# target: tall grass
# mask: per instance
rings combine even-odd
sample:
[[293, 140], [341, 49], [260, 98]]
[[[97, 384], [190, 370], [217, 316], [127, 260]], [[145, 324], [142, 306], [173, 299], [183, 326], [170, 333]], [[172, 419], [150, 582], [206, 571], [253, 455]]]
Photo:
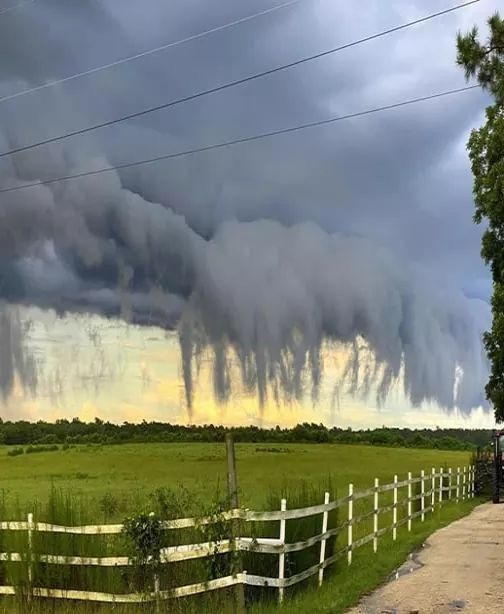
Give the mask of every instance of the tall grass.
[[[120, 534], [84, 535], [34, 531], [30, 551], [26, 531], [0, 531], [0, 551], [22, 554], [22, 561], [6, 561], [0, 564], [0, 583], [16, 587], [16, 597], [0, 599], [0, 612], [76, 612], [125, 612], [154, 611], [152, 603], [128, 606], [78, 602], [71, 604], [55, 599], [30, 599], [29, 586], [63, 589], [72, 589], [116, 594], [136, 592], [141, 594], [154, 590], [154, 572], [149, 566], [109, 567], [49, 564], [41, 560], [40, 554], [99, 557], [131, 555], [131, 546], [126, 535]], [[22, 520], [27, 518], [28, 511], [33, 513], [34, 521], [70, 526], [107, 522], [109, 516], [116, 513], [116, 501], [108, 496], [98, 510], [89, 506], [86, 497], [52, 488], [45, 505], [35, 502], [30, 505], [16, 506], [11, 499], [7, 505], [5, 496], [0, 496], [0, 519]], [[203, 505], [187, 489], [157, 489], [149, 495], [140, 512], [152, 512], [161, 520], [216, 513], [225, 504]], [[207, 558], [165, 564], [156, 569], [161, 591], [178, 586], [206, 581], [211, 578]], [[207, 594], [186, 599], [171, 600], [161, 606], [172, 612], [201, 612], [218, 606], [218, 611], [225, 612], [229, 602], [228, 591], [224, 590], [214, 594]], [[209, 540], [207, 527], [163, 531], [161, 547]], [[216, 554], [212, 558], [214, 565], [224, 575], [228, 575], [230, 566], [228, 555]], [[223, 526], [221, 539], [229, 535], [228, 528]]]
[[[32, 586], [113, 593], [144, 592], [154, 590], [154, 572], [148, 568], [114, 568], [47, 564], [40, 560], [40, 554], [73, 555], [98, 557], [131, 555], [131, 546], [123, 535], [81, 535], [34, 531], [31, 553], [28, 548], [27, 531], [2, 531], [0, 535], [0, 550], [22, 553], [23, 562], [7, 561], [0, 566], [1, 584], [16, 586], [17, 597], [0, 599], [0, 611], [19, 612], [109, 612], [154, 611], [155, 605], [113, 606], [78, 602], [71, 604], [56, 600], [29, 599], [30, 573]], [[162, 531], [162, 546], [208, 541], [213, 542], [227, 539], [231, 532], [230, 522], [219, 521], [219, 514], [229, 508], [226, 499], [217, 493], [212, 504], [202, 503], [195, 494], [182, 487], [176, 489], [158, 488], [150, 494], [138, 512], [152, 512], [161, 520], [193, 516], [214, 516], [218, 520], [215, 524], [186, 529]], [[20, 505], [0, 492], [0, 518], [10, 520], [24, 520], [31, 511], [36, 521], [69, 526], [108, 522], [117, 515], [120, 503], [112, 494], [102, 497], [99, 506], [90, 506], [86, 496], [52, 488], [45, 504], [35, 501], [31, 504]], [[211, 579], [233, 573], [236, 553], [220, 554], [217, 548], [211, 557], [162, 565], [157, 570], [161, 590]], [[330, 491], [332, 501], [337, 496], [330, 479], [318, 485], [303, 482], [295, 485], [285, 483], [278, 494], [269, 494], [265, 501], [265, 509], [280, 509], [280, 499], [286, 498], [291, 509], [323, 503], [325, 491]], [[232, 590], [222, 590], [217, 592], [163, 603], [161, 607], [172, 612], [199, 612], [214, 609], [222, 613], [233, 607]], [[308, 518], [286, 522], [286, 540], [290, 542], [301, 541], [320, 533], [322, 525], [322, 514]], [[278, 577], [278, 555], [243, 553], [242, 563], [249, 573]], [[286, 555], [286, 577], [291, 576], [319, 562], [320, 543], [307, 550]], [[240, 528], [254, 537], [278, 537], [279, 522], [245, 524]], [[249, 601], [276, 596], [276, 591], [266, 590], [263, 596], [259, 590], [246, 594]], [[338, 525], [338, 509], [329, 514], [328, 529]], [[326, 542], [326, 555], [331, 556], [336, 540], [336, 536]]]
[[[212, 556], [193, 560], [176, 562], [154, 568], [147, 565], [127, 567], [107, 567], [48, 564], [41, 559], [40, 554], [96, 557], [131, 556], [132, 545], [124, 534], [84, 535], [34, 531], [30, 550], [26, 531], [0, 531], [0, 551], [22, 554], [22, 561], [4, 561], [0, 567], [0, 583], [16, 587], [16, 597], [0, 599], [0, 612], [79, 612], [125, 612], [154, 611], [156, 604], [139, 604], [132, 606], [97, 604], [79, 602], [71, 604], [56, 600], [30, 598], [30, 586], [53, 588], [62, 590], [71, 589], [118, 594], [134, 592], [142, 594], [154, 590], [154, 573], [159, 579], [159, 588], [164, 590], [232, 574], [235, 569], [236, 553], [222, 553], [216, 548]], [[184, 529], [162, 531], [161, 547], [202, 542], [217, 542], [228, 539], [231, 534], [230, 522], [221, 520], [219, 515], [229, 507], [226, 499], [217, 493], [210, 504], [201, 501], [187, 489], [181, 487], [177, 489], [159, 488], [152, 492], [138, 509], [139, 513], [153, 513], [160, 521], [183, 517], [215, 516], [216, 523]], [[35, 501], [31, 504], [20, 505], [0, 492], [0, 518], [7, 520], [25, 520], [29, 512], [33, 513], [34, 521], [69, 526], [109, 522], [117, 513], [119, 503], [112, 495], [104, 496], [98, 507], [90, 506], [86, 496], [52, 488], [45, 504]], [[162, 611], [178, 612], [225, 611], [233, 607], [232, 591], [228, 589], [184, 599], [171, 600], [160, 605]], [[304, 484], [299, 491], [292, 489], [282, 491], [281, 497], [287, 496], [294, 508], [322, 502], [324, 492]], [[320, 530], [320, 521], [306, 519], [297, 526], [287, 522], [287, 540], [295, 541], [317, 534]], [[277, 558], [264, 555], [264, 559], [256, 568], [255, 573], [266, 573], [276, 577], [278, 573]], [[287, 559], [289, 572], [304, 567], [303, 557], [308, 557], [306, 565], [314, 564], [313, 554], [300, 553]], [[279, 502], [271, 495], [268, 506], [273, 509], [279, 508]], [[274, 530], [266, 524], [256, 534], [265, 535]], [[249, 598], [258, 598], [257, 594], [250, 593]], [[248, 525], [252, 536], [255, 528]]]
[[[150, 565], [112, 568], [47, 564], [40, 560], [40, 554], [72, 555], [100, 557], [111, 556], [130, 556], [132, 544], [125, 535], [76, 535], [65, 533], [34, 532], [30, 557], [26, 531], [0, 531], [0, 551], [22, 553], [22, 562], [8, 561], [0, 563], [0, 584], [16, 586], [17, 597], [0, 599], [0, 612], [27, 613], [59, 613], [116, 612], [120, 613], [165, 611], [190, 613], [212, 611], [225, 613], [233, 610], [233, 589], [227, 589], [188, 598], [162, 602], [156, 611], [156, 604], [112, 605], [44, 599], [29, 599], [29, 586], [105, 592], [117, 594], [135, 592], [144, 593], [154, 590], [154, 573], [158, 574], [161, 591], [232, 574], [236, 568], [238, 553], [220, 553], [217, 547], [211, 557], [161, 565], [158, 569]], [[180, 487], [175, 489], [158, 488], [137, 504], [137, 514], [153, 513], [160, 520], [188, 517], [214, 516], [217, 520], [215, 524], [162, 532], [161, 546], [225, 540], [231, 535], [231, 524], [220, 519], [220, 513], [228, 508], [227, 499], [217, 493], [210, 504], [203, 502], [190, 490]], [[111, 522], [120, 513], [121, 503], [113, 494], [103, 496], [98, 506], [92, 506], [84, 495], [52, 488], [45, 503], [20, 504], [0, 490], [0, 520], [24, 520], [31, 511], [36, 521], [68, 526]], [[348, 493], [337, 493], [331, 478], [317, 483], [305, 481], [285, 482], [277, 492], [266, 494], [263, 510], [280, 510], [281, 499], [286, 498], [288, 510], [322, 504], [325, 492], [329, 492], [331, 502]], [[250, 574], [278, 578], [279, 555], [254, 552], [239, 553], [241, 566]], [[291, 543], [306, 540], [321, 533], [323, 514], [306, 518], [286, 521], [286, 542]], [[320, 562], [320, 542], [305, 550], [285, 554], [285, 577], [291, 577]], [[346, 546], [347, 533], [345, 524], [347, 507], [345, 505], [328, 513], [328, 529], [343, 528], [326, 541], [326, 558]], [[363, 518], [354, 528], [354, 541], [373, 531], [373, 496], [354, 501], [354, 516]], [[242, 523], [239, 533], [253, 537], [279, 537], [280, 521]], [[277, 602], [278, 590], [271, 588], [245, 587], [248, 604]], [[317, 574], [286, 591], [286, 598], [295, 601], [299, 593], [317, 585]], [[407, 515], [407, 485], [399, 489], [398, 521]], [[379, 506], [383, 507], [392, 504], [392, 490], [379, 494]], [[390, 527], [393, 515], [391, 511], [379, 515], [379, 527]], [[325, 572], [329, 576], [346, 569], [345, 557]], [[420, 510], [420, 501], [417, 497], [412, 503], [412, 512]], [[413, 498], [420, 494], [420, 483], [412, 488]], [[368, 544], [358, 551], [371, 552], [373, 544]], [[380, 543], [392, 543], [388, 534]], [[430, 490], [430, 480], [426, 480], [426, 491]], [[398, 529], [400, 535], [406, 532], [406, 527]], [[426, 497], [426, 507], [430, 506], [430, 498]]]
[[[281, 500], [286, 499], [288, 510], [323, 504], [325, 492], [329, 492], [331, 502], [337, 498], [337, 492], [330, 477], [316, 484], [305, 481], [298, 481], [294, 483], [285, 482], [277, 493], [270, 493], [265, 497], [264, 510], [280, 510]], [[322, 527], [323, 515], [319, 514], [309, 517], [286, 521], [285, 531], [286, 543], [304, 541], [321, 533]], [[243, 564], [248, 573], [266, 577], [279, 578], [279, 556], [275, 554], [267, 554], [247, 551], [243, 556]], [[320, 551], [320, 542], [304, 550], [285, 554], [285, 577], [289, 578], [319, 563]], [[247, 528], [250, 536], [258, 538], [279, 538], [280, 521], [252, 523]], [[268, 600], [277, 600], [278, 589], [249, 587], [247, 591], [248, 601]], [[339, 523], [339, 508], [328, 513], [328, 529], [336, 529]], [[338, 540], [338, 534], [326, 540], [326, 557], [332, 556]], [[285, 590], [289, 594], [293, 594], [299, 589], [299, 584]], [[301, 586], [316, 582], [315, 578], [311, 578]]]

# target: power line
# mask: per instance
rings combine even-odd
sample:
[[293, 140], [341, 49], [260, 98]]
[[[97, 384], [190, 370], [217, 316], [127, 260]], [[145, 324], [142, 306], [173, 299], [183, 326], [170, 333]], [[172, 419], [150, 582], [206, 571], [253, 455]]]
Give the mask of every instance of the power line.
[[286, 134], [326, 125], [340, 121], [356, 118], [376, 113], [395, 109], [418, 103], [452, 95], [480, 88], [480, 85], [473, 85], [433, 94], [353, 113], [307, 123], [299, 125], [222, 142], [132, 162], [74, 174], [51, 179], [27, 183], [7, 188], [0, 189], [0, 193], [14, 192], [20, 190], [45, 185], [121, 170], [145, 165], [218, 149]]
[[[51, 87], [62, 84], [87, 76], [101, 72], [117, 66], [149, 56], [179, 45], [202, 38], [208, 35], [225, 30], [288, 7], [307, 1], [308, 0], [290, 0], [281, 4], [260, 11], [255, 13], [189, 36], [121, 59], [61, 78], [50, 81], [34, 87], [25, 89], [12, 94], [0, 97], [0, 103], [4, 102]], [[27, 0], [33, 2], [36, 0]]]
[[32, 4], [36, 1], [34, 0], [26, 0], [24, 1], [19, 3], [8, 8], [6, 8], [2, 10], [0, 10], [0, 16], [11, 11], [18, 9], [28, 4]]
[[360, 44], [367, 42], [438, 17], [479, 2], [481, 0], [470, 0], [470, 1], [389, 29], [332, 49], [315, 54], [287, 64], [282, 65], [233, 81], [175, 100], [114, 119], [60, 135], [0, 153], [0, 158], [29, 150], [45, 145], [57, 142], [129, 120], [137, 118], [184, 103], [264, 77], [329, 55]]

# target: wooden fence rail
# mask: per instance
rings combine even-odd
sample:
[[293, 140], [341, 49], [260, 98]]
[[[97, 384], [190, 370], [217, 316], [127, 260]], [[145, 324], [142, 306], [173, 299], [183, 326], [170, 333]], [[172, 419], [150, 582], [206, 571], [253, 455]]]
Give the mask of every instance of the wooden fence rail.
[[[200, 518], [186, 518], [164, 521], [161, 526], [166, 531], [199, 527], [223, 521], [240, 520], [246, 523], [279, 522], [278, 538], [232, 536], [228, 539], [165, 547], [160, 550], [160, 564], [167, 564], [237, 551], [278, 555], [278, 578], [249, 574], [245, 571], [224, 577], [164, 590], [159, 589], [159, 581], [154, 592], [146, 594], [127, 593], [117, 594], [71, 589], [59, 589], [33, 586], [32, 560], [51, 565], [113, 567], [127, 567], [135, 564], [128, 556], [108, 556], [100, 557], [35, 553], [34, 537], [37, 532], [73, 535], [113, 535], [122, 533], [123, 524], [64, 526], [34, 521], [31, 513], [25, 521], [0, 521], [0, 531], [22, 531], [27, 533], [27, 552], [0, 552], [0, 562], [28, 562], [29, 594], [34, 597], [116, 603], [139, 603], [188, 596], [242, 584], [277, 589], [279, 602], [283, 601], [285, 589], [318, 574], [319, 586], [324, 582], [324, 570], [346, 554], [348, 565], [352, 565], [352, 554], [358, 548], [372, 542], [373, 553], [378, 551], [380, 538], [390, 531], [396, 540], [398, 528], [404, 525], [411, 531], [412, 521], [418, 518], [423, 522], [426, 515], [447, 500], [458, 502], [474, 497], [474, 466], [455, 469], [423, 471], [417, 478], [408, 473], [408, 479], [399, 482], [397, 474], [392, 483], [382, 485], [375, 478], [373, 488], [356, 492], [350, 483], [347, 496], [331, 502], [329, 493], [325, 493], [323, 504], [297, 509], [288, 509], [286, 500], [282, 498], [280, 511], [256, 511], [245, 509], [233, 509], [215, 516]], [[321, 515], [320, 533], [302, 541], [286, 543], [286, 522]], [[320, 544], [319, 563], [286, 578], [286, 555], [313, 547]], [[327, 540], [342, 535], [347, 529], [346, 545], [327, 556]], [[328, 528], [329, 512], [346, 507], [346, 520], [333, 528]], [[370, 511], [355, 516], [355, 503], [365, 499], [372, 499]], [[354, 528], [368, 521], [372, 526], [371, 532], [355, 539]], [[17, 589], [13, 586], [0, 586], [0, 595], [15, 595]], [[392, 490], [392, 503], [380, 506], [380, 499]], [[381, 527], [380, 519], [392, 511], [392, 523]], [[406, 496], [400, 500], [399, 491], [406, 489]], [[419, 484], [419, 492], [413, 495], [413, 486]], [[398, 512], [406, 508], [405, 515], [399, 519]], [[413, 511], [414, 502], [419, 503], [419, 510]]]

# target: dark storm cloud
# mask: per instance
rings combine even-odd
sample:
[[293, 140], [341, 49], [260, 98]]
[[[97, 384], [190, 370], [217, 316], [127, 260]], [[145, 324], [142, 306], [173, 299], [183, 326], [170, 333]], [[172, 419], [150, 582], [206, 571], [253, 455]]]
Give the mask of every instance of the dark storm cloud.
[[[226, 396], [226, 344], [236, 347], [245, 377], [263, 396], [269, 380], [296, 394], [307, 359], [317, 385], [322, 338], [349, 341], [364, 335], [385, 371], [375, 377], [382, 389], [404, 369], [405, 389], [413, 403], [434, 399], [447, 408], [456, 403], [465, 409], [479, 404], [486, 370], [478, 339], [488, 320], [488, 310], [460, 293], [484, 299], [487, 273], [479, 259], [479, 230], [472, 225], [471, 180], [463, 144], [470, 128], [479, 122], [486, 98], [474, 92], [310, 131], [101, 176], [0, 196], [0, 295], [11, 301], [73, 311], [90, 311], [173, 327], [183, 313], [182, 344], [188, 377], [192, 352], [210, 344], [215, 354], [217, 393]], [[0, 160], [0, 181], [6, 186], [125, 162], [386, 104], [464, 85], [454, 61], [456, 30], [481, 22], [492, 7], [487, 3], [303, 66], [122, 125]], [[307, 1], [236, 28], [71, 83], [0, 103], [1, 151], [154, 105], [370, 34], [443, 8], [435, 1], [388, 5], [367, 0], [366, 4]], [[0, 18], [0, 96], [181, 38], [247, 14], [233, 2], [150, 2], [148, 6], [132, 0], [101, 2], [47, 0]], [[388, 313], [387, 300], [374, 306], [374, 285], [395, 297], [388, 322], [376, 317]], [[287, 246], [293, 241], [304, 247], [309, 266], [299, 273], [298, 253]], [[281, 271], [292, 271], [286, 287], [270, 282]], [[456, 364], [465, 372], [454, 399]], [[436, 288], [454, 286], [443, 300]], [[246, 245], [251, 260], [242, 262], [240, 251]], [[387, 252], [375, 269], [375, 256], [385, 248]], [[327, 250], [313, 252], [315, 238]], [[247, 13], [265, 8], [248, 4]], [[279, 258], [283, 268], [270, 267]], [[266, 235], [274, 245], [263, 245]]]
[[0, 309], [0, 346], [2, 350], [0, 354], [0, 399], [6, 400], [14, 389], [16, 376], [18, 377], [20, 385], [33, 394], [36, 387], [37, 376], [35, 359], [23, 345], [25, 331], [16, 311], [9, 307], [1, 304]]

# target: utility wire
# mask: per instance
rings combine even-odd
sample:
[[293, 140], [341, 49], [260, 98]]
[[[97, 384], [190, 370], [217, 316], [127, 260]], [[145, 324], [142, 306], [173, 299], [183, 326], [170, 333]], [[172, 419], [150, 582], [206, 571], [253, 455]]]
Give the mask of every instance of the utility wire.
[[[36, 1], [34, 0], [26, 0], [10, 7], [0, 10], [0, 16], [11, 11], [18, 9], [28, 4], [32, 4]], [[2, 100], [1, 98], [0, 101]]]
[[[181, 45], [191, 41], [199, 39], [211, 34], [225, 30], [288, 7], [307, 1], [305, 0], [290, 0], [281, 4], [262, 10], [258, 12], [189, 36], [127, 57], [74, 74], [47, 82], [37, 86], [16, 92], [12, 94], [0, 97], [0, 103], [49, 88], [57, 85], [62, 84], [87, 76], [102, 72], [114, 67], [155, 54], [173, 47]], [[36, 0], [27, 0], [33, 2]]]
[[157, 162], [186, 156], [259, 140], [321, 126], [349, 119], [357, 118], [375, 113], [396, 109], [410, 105], [456, 94], [480, 88], [480, 85], [472, 85], [433, 94], [357, 112], [302, 124], [286, 128], [235, 139], [200, 147], [181, 151], [132, 162], [78, 173], [41, 181], [26, 183], [16, 186], [0, 189], [0, 193], [7, 193], [43, 185], [48, 185], [60, 182], [146, 165]]
[[321, 52], [290, 63], [281, 65], [249, 76], [198, 92], [194, 94], [114, 119], [80, 129], [0, 153], [0, 158], [29, 150], [48, 144], [57, 142], [129, 120], [143, 116], [184, 103], [264, 77], [329, 55], [340, 51], [387, 35], [435, 18], [479, 2], [481, 0], [470, 0], [470, 1], [389, 29], [332, 49]]

